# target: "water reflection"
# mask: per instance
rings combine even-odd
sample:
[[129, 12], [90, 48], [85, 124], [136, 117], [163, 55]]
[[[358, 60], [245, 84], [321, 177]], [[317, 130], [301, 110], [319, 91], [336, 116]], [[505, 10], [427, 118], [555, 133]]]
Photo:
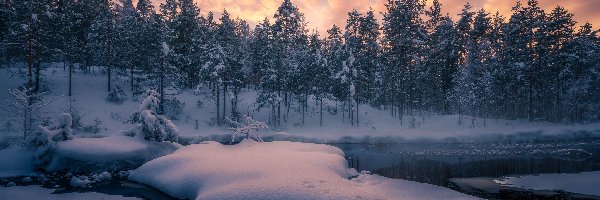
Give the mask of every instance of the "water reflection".
[[596, 140], [589, 141], [568, 141], [552, 143], [486, 144], [382, 144], [378, 145], [372, 144], [335, 144], [345, 152], [350, 166], [359, 170], [369, 170], [376, 174], [391, 178], [403, 179], [443, 186], [449, 186], [449, 178], [488, 177], [496, 177], [519, 174], [560, 173], [571, 173], [600, 170], [600, 141]]

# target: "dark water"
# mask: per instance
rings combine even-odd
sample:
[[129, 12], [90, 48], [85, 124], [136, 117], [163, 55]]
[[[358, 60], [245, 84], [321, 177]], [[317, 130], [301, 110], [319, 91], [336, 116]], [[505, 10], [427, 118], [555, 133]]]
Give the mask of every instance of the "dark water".
[[455, 144], [443, 143], [418, 143], [396, 144], [333, 144], [344, 151], [350, 166], [360, 171], [367, 170], [379, 175], [391, 178], [410, 180], [420, 182], [443, 186], [451, 186], [449, 178], [490, 177], [499, 177], [509, 175], [514, 175], [548, 173], [574, 173], [588, 171], [600, 171], [600, 140], [590, 140], [566, 141], [538, 143], [459, 143]]

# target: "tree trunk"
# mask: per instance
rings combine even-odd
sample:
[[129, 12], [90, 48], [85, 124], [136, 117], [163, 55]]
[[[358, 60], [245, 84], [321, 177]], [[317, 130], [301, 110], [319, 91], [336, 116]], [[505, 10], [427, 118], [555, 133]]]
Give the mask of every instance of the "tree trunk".
[[[164, 57], [161, 57], [160, 61], [160, 65], [159, 84], [160, 99], [159, 104], [159, 114], [162, 115], [164, 114], [164, 97], [165, 93], [164, 88], [165, 88], [164, 83]], [[110, 78], [109, 80], [109, 86], [110, 84]]]
[[223, 114], [222, 116], [224, 122], [226, 115], [226, 107], [227, 103], [226, 99], [227, 89], [227, 81], [222, 82], [224, 83], [223, 90]]
[[29, 46], [28, 53], [28, 87], [34, 86], [33, 85], [33, 80], [32, 76], [33, 76], [32, 72], [33, 64], [33, 55], [31, 38], [28, 42], [28, 48]]
[[35, 84], [34, 91], [37, 93], [39, 93], [40, 89], [40, 71], [41, 66], [39, 56], [35, 65]]
[[71, 97], [72, 95], [72, 79], [73, 69], [72, 69], [73, 67], [73, 63], [71, 62], [69, 62], [69, 73], [68, 90], [68, 96]]
[[353, 107], [352, 103], [352, 99], [350, 97], [350, 101], [348, 103], [349, 115], [349, 119], [350, 121], [352, 126], [354, 126], [354, 113], [352, 109]]
[[358, 128], [359, 124], [359, 103], [357, 99], [356, 104], [356, 125]]
[[133, 64], [130, 68], [130, 84], [132, 95], [132, 96], [136, 96], [133, 94], [135, 94], [134, 81], [134, 73]]
[[108, 64], [107, 69], [107, 87], [109, 94], [111, 90], [111, 66], [112, 65]]
[[220, 91], [218, 85], [219, 84], [215, 84], [216, 98], [216, 111], [217, 119], [216, 117], [217, 123], [217, 125], [220, 126], [221, 124], [220, 107]]
[[320, 104], [320, 125], [322, 128], [323, 124], [323, 97], [321, 97], [319, 98]]

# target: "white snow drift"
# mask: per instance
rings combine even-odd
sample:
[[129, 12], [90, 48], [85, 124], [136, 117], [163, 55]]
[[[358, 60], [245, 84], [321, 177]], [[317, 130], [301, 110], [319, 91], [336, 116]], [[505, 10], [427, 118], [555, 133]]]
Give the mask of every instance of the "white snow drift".
[[158, 157], [166, 155], [178, 149], [181, 145], [175, 143], [165, 142], [155, 142], [145, 141], [140, 138], [121, 136], [111, 136], [102, 138], [75, 138], [72, 140], [58, 142], [52, 155], [52, 159], [47, 167], [50, 171], [67, 169], [71, 171], [107, 171], [134, 168], [142, 164]]
[[577, 174], [549, 174], [531, 175], [519, 177], [507, 177], [503, 180], [495, 180], [495, 182], [508, 186], [526, 189], [541, 190], [560, 190], [575, 193], [600, 196], [600, 191], [598, 187], [600, 186], [600, 171], [596, 171], [592, 172], [584, 172]]
[[237, 145], [229, 146], [214, 142], [192, 145], [183, 147], [174, 153], [151, 161], [145, 164], [131, 173], [128, 179], [150, 185], [174, 197], [190, 199], [345, 199], [470, 199], [475, 198], [443, 187], [401, 180], [393, 180], [374, 175], [360, 174], [358, 178], [349, 179], [352, 175], [356, 175], [356, 170], [346, 167], [347, 163], [341, 150], [331, 146], [316, 144], [285, 142], [277, 142], [261, 143], [246, 139]]

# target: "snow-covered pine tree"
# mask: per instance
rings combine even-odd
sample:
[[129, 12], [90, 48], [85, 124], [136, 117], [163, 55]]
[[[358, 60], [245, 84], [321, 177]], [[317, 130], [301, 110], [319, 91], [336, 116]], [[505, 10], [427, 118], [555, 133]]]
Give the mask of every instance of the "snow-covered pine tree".
[[562, 122], [565, 118], [564, 99], [565, 89], [565, 85], [573, 80], [573, 71], [569, 65], [568, 61], [573, 52], [567, 44], [571, 43], [575, 35], [575, 21], [573, 21], [573, 14], [568, 12], [564, 7], [557, 6], [552, 12], [548, 13], [544, 20], [544, 24], [539, 32], [544, 36], [538, 39], [538, 46], [541, 46], [538, 51], [540, 57], [544, 57], [546, 59], [541, 59], [539, 72], [545, 76], [539, 78], [540, 86], [539, 85], [541, 99], [539, 101], [544, 102], [545, 106], [537, 109], [541, 112], [536, 117], [549, 121]]
[[178, 128], [168, 119], [165, 116], [156, 114], [159, 108], [160, 101], [159, 97], [159, 93], [153, 90], [147, 90], [147, 96], [140, 104], [137, 111], [133, 113], [130, 118], [130, 122], [138, 125], [127, 133], [133, 136], [142, 138], [149, 141], [158, 142], [166, 141], [173, 142], [178, 142]]
[[328, 61], [327, 56], [324, 52], [326, 47], [326, 40], [320, 40], [318, 33], [311, 35], [310, 49], [311, 63], [312, 70], [310, 82], [308, 82], [310, 87], [310, 92], [314, 97], [319, 107], [319, 125], [323, 126], [324, 120], [323, 122], [324, 106], [324, 100], [331, 98], [330, 96], [331, 88], [332, 72]]
[[87, 36], [87, 48], [92, 51], [91, 58], [92, 65], [101, 66], [105, 66], [107, 77], [107, 92], [114, 94], [120, 93], [117, 91], [113, 91], [112, 84], [112, 77], [115, 54], [114, 52], [115, 30], [115, 14], [113, 9], [114, 3], [108, 0], [101, 0], [96, 6], [98, 14], [94, 18], [91, 25], [90, 30]]
[[575, 34], [576, 37], [564, 46], [570, 51], [566, 59], [570, 77], [569, 82], [563, 83], [566, 90], [564, 110], [567, 111], [565, 118], [572, 122], [596, 122], [600, 121], [600, 97], [596, 94], [600, 94], [600, 38], [597, 30], [593, 30], [591, 23], [585, 23]]
[[458, 37], [458, 33], [454, 27], [454, 23], [449, 16], [444, 16], [439, 23], [434, 32], [430, 34], [430, 38], [428, 44], [428, 57], [426, 63], [429, 69], [427, 78], [429, 83], [431, 90], [424, 90], [432, 92], [429, 95], [433, 110], [443, 114], [451, 114], [449, 98], [448, 97], [451, 93], [454, 84], [453, 80], [458, 69], [458, 52], [459, 52], [457, 43]]
[[[329, 74], [328, 81], [325, 82], [329, 84], [329, 88], [326, 89], [331, 96], [337, 100], [338, 100], [346, 95], [342, 92], [347, 88], [337, 84], [332, 84], [337, 82], [336, 76], [338, 72], [342, 71], [342, 64], [347, 57], [347, 52], [344, 43], [343, 36], [341, 30], [338, 26], [334, 25], [327, 32], [328, 34], [325, 40], [324, 54], [326, 59], [326, 63], [328, 68], [327, 74]], [[338, 109], [336, 105], [336, 115]], [[341, 119], [345, 119], [343, 115]]]
[[417, 77], [422, 65], [421, 55], [423, 52], [424, 43], [427, 36], [421, 17], [424, 12], [425, 1], [420, 0], [387, 0], [383, 21], [383, 37], [382, 41], [384, 57], [386, 58], [385, 65], [386, 67], [385, 72], [384, 85], [388, 86], [389, 100], [388, 105], [392, 106], [392, 114], [396, 113], [402, 124], [402, 116], [405, 111], [412, 115], [413, 111], [419, 102], [417, 97], [418, 89], [420, 88], [417, 84]]
[[278, 94], [280, 81], [277, 73], [280, 66], [277, 66], [278, 58], [278, 49], [276, 48], [271, 24], [266, 17], [260, 24], [258, 24], [254, 30], [254, 37], [252, 43], [252, 56], [253, 76], [251, 80], [260, 88], [259, 95], [256, 101], [256, 108], [260, 109], [264, 107], [270, 109], [268, 122], [272, 127], [276, 128], [278, 127], [277, 122], [278, 122], [276, 108], [279, 104], [281, 99]]
[[[217, 42], [220, 48], [219, 51], [222, 51], [221, 60], [223, 69], [219, 69], [219, 78], [222, 84], [222, 95], [223, 99], [222, 104], [223, 108], [222, 119], [223, 122], [227, 112], [228, 97], [234, 101], [236, 97], [228, 96], [231, 90], [237, 90], [241, 84], [242, 78], [242, 71], [241, 55], [242, 53], [239, 48], [241, 44], [240, 38], [236, 31], [236, 23], [230, 17], [229, 13], [224, 9], [220, 22], [221, 22], [217, 27], [216, 36]], [[235, 109], [232, 106], [231, 110], [233, 113]], [[231, 92], [231, 94], [237, 94], [237, 92]]]
[[133, 5], [132, 0], [120, 0], [120, 6], [116, 6], [115, 29], [115, 40], [114, 42], [115, 46], [114, 50], [116, 55], [115, 60], [115, 64], [123, 71], [129, 73], [129, 86], [132, 92], [132, 96], [134, 96], [136, 92], [135, 84], [136, 84], [135, 74], [137, 61], [136, 60], [135, 49], [137, 49], [138, 39], [136, 29], [138, 26], [138, 14]]
[[381, 47], [379, 42], [380, 32], [380, 27], [375, 17], [375, 10], [369, 10], [360, 20], [360, 26], [359, 33], [363, 47], [358, 61], [360, 70], [359, 71], [359, 87], [358, 97], [360, 97], [360, 101], [366, 103], [371, 103], [371, 105], [381, 105], [381, 101], [382, 93], [379, 93], [381, 85], [377, 85], [376, 82], [378, 74], [382, 74]]
[[167, 34], [164, 33], [162, 17], [156, 13], [153, 4], [148, 0], [139, 0], [136, 7], [138, 19], [138, 24], [135, 28], [136, 35], [138, 42], [137, 49], [133, 50], [137, 60], [136, 64], [141, 72], [139, 86], [143, 88], [151, 87], [154, 88], [158, 88], [158, 79], [157, 74], [160, 68], [161, 59], [163, 55], [162, 51], [161, 42], [164, 41], [163, 36]]
[[281, 102], [277, 106], [277, 127], [281, 127], [281, 121], [286, 122], [290, 111], [292, 98], [290, 98], [292, 90], [297, 83], [293, 77], [297, 67], [303, 64], [304, 52], [306, 50], [307, 38], [306, 22], [303, 13], [301, 13], [297, 6], [291, 3], [291, 0], [284, 0], [277, 10], [274, 16], [275, 21], [273, 27], [274, 44], [278, 51], [276, 69], [276, 77], [281, 84], [278, 84], [277, 93], [278, 96], [283, 97], [283, 102], [287, 108], [282, 119], [281, 106]]
[[182, 79], [182, 84], [187, 88], [193, 88], [199, 83], [199, 66], [201, 65], [196, 58], [198, 49], [194, 44], [194, 39], [197, 38], [198, 29], [200, 24], [199, 9], [196, 4], [191, 0], [180, 0], [177, 2], [178, 8], [174, 11], [176, 14], [170, 23], [167, 23], [173, 31], [173, 39], [171, 43], [173, 56], [174, 62], [174, 66], [180, 71]]
[[[352, 69], [349, 69], [353, 75], [349, 76], [352, 90], [351, 94], [352, 98], [348, 107], [349, 109], [349, 118], [352, 125], [357, 124], [358, 126], [358, 111], [360, 100], [360, 95], [356, 93], [361, 93], [363, 88], [365, 88], [368, 84], [363, 81], [366, 76], [366, 69], [368, 69], [367, 64], [362, 55], [364, 52], [364, 44], [362, 40], [361, 26], [363, 17], [358, 11], [354, 10], [349, 12], [347, 22], [345, 29], [344, 36], [346, 47], [349, 53], [351, 53], [352, 63], [346, 62], [345, 64], [348, 66], [352, 65]], [[356, 104], [356, 109], [353, 108]]]
[[454, 96], [456, 107], [463, 114], [474, 116], [479, 116], [485, 119], [486, 115], [489, 111], [491, 97], [489, 94], [491, 83], [491, 71], [489, 63], [491, 53], [491, 42], [490, 31], [492, 30], [491, 23], [491, 19], [483, 9], [478, 11], [473, 20], [473, 27], [468, 34], [466, 50], [466, 61], [460, 68], [455, 80]]

